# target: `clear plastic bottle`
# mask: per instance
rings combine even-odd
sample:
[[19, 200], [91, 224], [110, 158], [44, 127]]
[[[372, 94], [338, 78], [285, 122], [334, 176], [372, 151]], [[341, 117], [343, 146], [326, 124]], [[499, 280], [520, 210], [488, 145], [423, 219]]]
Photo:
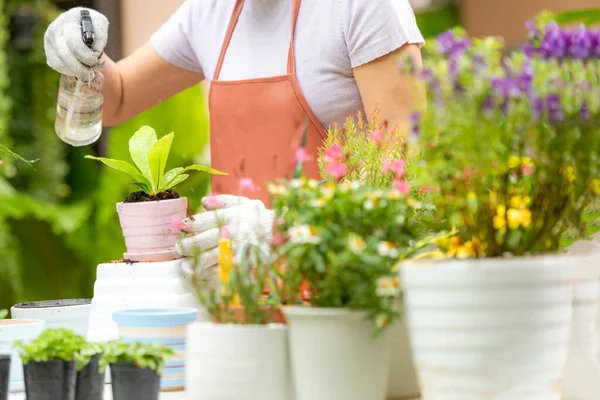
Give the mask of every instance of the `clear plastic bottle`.
[[55, 124], [55, 132], [61, 140], [73, 146], [83, 146], [91, 144], [97, 141], [102, 132], [103, 95], [104, 83], [104, 79], [101, 73], [96, 73], [95, 77], [88, 83], [82, 81], [75, 77], [65, 75], [61, 75], [58, 95], [56, 121]]

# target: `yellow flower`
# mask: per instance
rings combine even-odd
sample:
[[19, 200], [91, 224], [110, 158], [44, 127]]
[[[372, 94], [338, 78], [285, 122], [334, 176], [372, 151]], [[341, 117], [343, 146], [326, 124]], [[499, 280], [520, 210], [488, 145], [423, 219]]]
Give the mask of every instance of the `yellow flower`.
[[356, 254], [360, 254], [365, 249], [366, 245], [365, 241], [359, 236], [355, 235], [351, 235], [349, 239], [349, 246], [352, 252]]
[[531, 211], [524, 209], [516, 209], [510, 208], [507, 214], [508, 224], [511, 229], [516, 229], [521, 226], [527, 228], [531, 227]]
[[476, 257], [476, 253], [474, 249], [473, 243], [469, 241], [465, 243], [465, 245], [459, 247], [456, 252], [456, 257], [460, 259], [464, 259]]
[[[221, 292], [224, 297], [228, 295], [228, 286], [230, 282], [230, 277], [234, 267], [232, 251], [232, 243], [230, 239], [222, 238], [219, 241], [218, 267], [219, 273], [219, 278], [221, 282]], [[239, 305], [239, 296], [235, 295], [229, 305], [234, 306]]]
[[529, 196], [525, 196], [517, 195], [512, 197], [510, 203], [510, 207], [516, 209], [521, 209], [525, 208], [529, 206], [531, 202], [531, 200]]
[[468, 199], [472, 200], [476, 200], [477, 198], [476, 194], [473, 192], [469, 192], [468, 195]]
[[511, 170], [512, 169], [519, 167], [521, 164], [521, 158], [517, 156], [511, 156], [508, 161], [508, 166]]
[[562, 172], [566, 179], [571, 183], [575, 181], [576, 180], [576, 176], [574, 168], [572, 166], [568, 166], [564, 168]]
[[489, 202], [492, 207], [495, 207], [497, 203], [498, 197], [498, 196], [497, 192], [492, 190], [492, 191], [489, 192]]
[[594, 194], [599, 195], [600, 195], [600, 179], [593, 179], [591, 184]]

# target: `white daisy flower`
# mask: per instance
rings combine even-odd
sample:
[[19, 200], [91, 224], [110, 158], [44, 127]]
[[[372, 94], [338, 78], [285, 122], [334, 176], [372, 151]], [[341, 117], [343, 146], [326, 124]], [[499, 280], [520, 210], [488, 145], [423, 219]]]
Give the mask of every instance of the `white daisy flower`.
[[349, 239], [349, 244], [348, 242], [349, 247], [353, 253], [358, 254], [363, 253], [361, 252], [365, 249], [366, 245], [365, 241], [360, 237], [356, 235], [351, 235]]
[[316, 244], [320, 243], [321, 239], [317, 234], [317, 228], [306, 225], [301, 225], [299, 226], [295, 226], [289, 229], [288, 234], [291, 242], [298, 244]]
[[283, 196], [287, 195], [288, 192], [286, 187], [282, 185], [272, 183], [268, 185], [268, 189], [271, 194], [277, 196]]
[[314, 207], [321, 208], [325, 206], [326, 204], [326, 200], [322, 198], [318, 198], [311, 201], [311, 205]]
[[399, 297], [401, 290], [400, 285], [400, 281], [398, 277], [383, 277], [378, 279], [377, 284], [376, 295], [379, 297]]
[[397, 258], [400, 256], [399, 251], [394, 247], [392, 243], [388, 242], [382, 242], [378, 244], [378, 252], [382, 257]]

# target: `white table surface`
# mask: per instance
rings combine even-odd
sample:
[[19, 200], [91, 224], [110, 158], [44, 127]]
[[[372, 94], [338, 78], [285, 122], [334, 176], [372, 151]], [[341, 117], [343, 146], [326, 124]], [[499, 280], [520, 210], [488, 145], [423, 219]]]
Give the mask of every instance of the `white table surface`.
[[[169, 393], [165, 392], [160, 394], [160, 400], [186, 400], [185, 392], [175, 392]], [[10, 393], [8, 399], [9, 400], [26, 400], [25, 393]], [[105, 386], [104, 399], [106, 400], [112, 400], [112, 394], [110, 385]]]

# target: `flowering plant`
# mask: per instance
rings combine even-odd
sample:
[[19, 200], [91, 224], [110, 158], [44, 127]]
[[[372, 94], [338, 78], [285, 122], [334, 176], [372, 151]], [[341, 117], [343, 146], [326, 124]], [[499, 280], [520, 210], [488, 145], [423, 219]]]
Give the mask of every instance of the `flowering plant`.
[[302, 296], [301, 286], [309, 292], [311, 305], [318, 307], [341, 307], [366, 311], [375, 325], [377, 332], [385, 328], [397, 315], [395, 301], [401, 295], [396, 270], [398, 262], [409, 254], [413, 242], [418, 236], [418, 225], [413, 223], [418, 204], [395, 189], [380, 190], [356, 183], [337, 183], [331, 182], [321, 185], [315, 181], [300, 178], [284, 184], [273, 184], [269, 186], [276, 212], [274, 239], [277, 254], [285, 265], [280, 271], [280, 277], [285, 286], [285, 298], [292, 302], [298, 301]]
[[[503, 58], [503, 43], [495, 38], [470, 39], [461, 28], [446, 32], [437, 39], [427, 67], [419, 74], [429, 87], [429, 110], [414, 119], [419, 121], [413, 132], [421, 148], [429, 187], [437, 194], [436, 203], [438, 209], [456, 230], [456, 236], [439, 243], [448, 255], [463, 258], [481, 256], [492, 257], [510, 254], [519, 255], [559, 250], [561, 237], [570, 225], [583, 228], [582, 215], [587, 205], [600, 194], [600, 58], [595, 52], [585, 53], [573, 38], [585, 31], [585, 37], [591, 37], [590, 31], [582, 26], [576, 28], [578, 33], [566, 33], [549, 21], [541, 30], [537, 24], [529, 24], [535, 31], [535, 38], [525, 50]], [[561, 37], [571, 36], [568, 49], [558, 54], [551, 44], [557, 35]]]
[[[262, 249], [257, 246], [249, 246], [244, 249], [244, 253], [239, 262], [234, 262], [231, 239], [229, 239], [226, 228], [222, 228], [218, 251], [218, 278], [216, 282], [206, 279], [201, 274], [201, 268], [195, 268], [192, 281], [193, 287], [198, 299], [207, 310], [215, 322], [222, 323], [252, 324], [257, 325], [281, 322], [280, 304], [275, 277]], [[196, 258], [196, 265], [200, 265], [201, 253]], [[265, 293], [266, 289], [271, 293], [268, 297]]]

